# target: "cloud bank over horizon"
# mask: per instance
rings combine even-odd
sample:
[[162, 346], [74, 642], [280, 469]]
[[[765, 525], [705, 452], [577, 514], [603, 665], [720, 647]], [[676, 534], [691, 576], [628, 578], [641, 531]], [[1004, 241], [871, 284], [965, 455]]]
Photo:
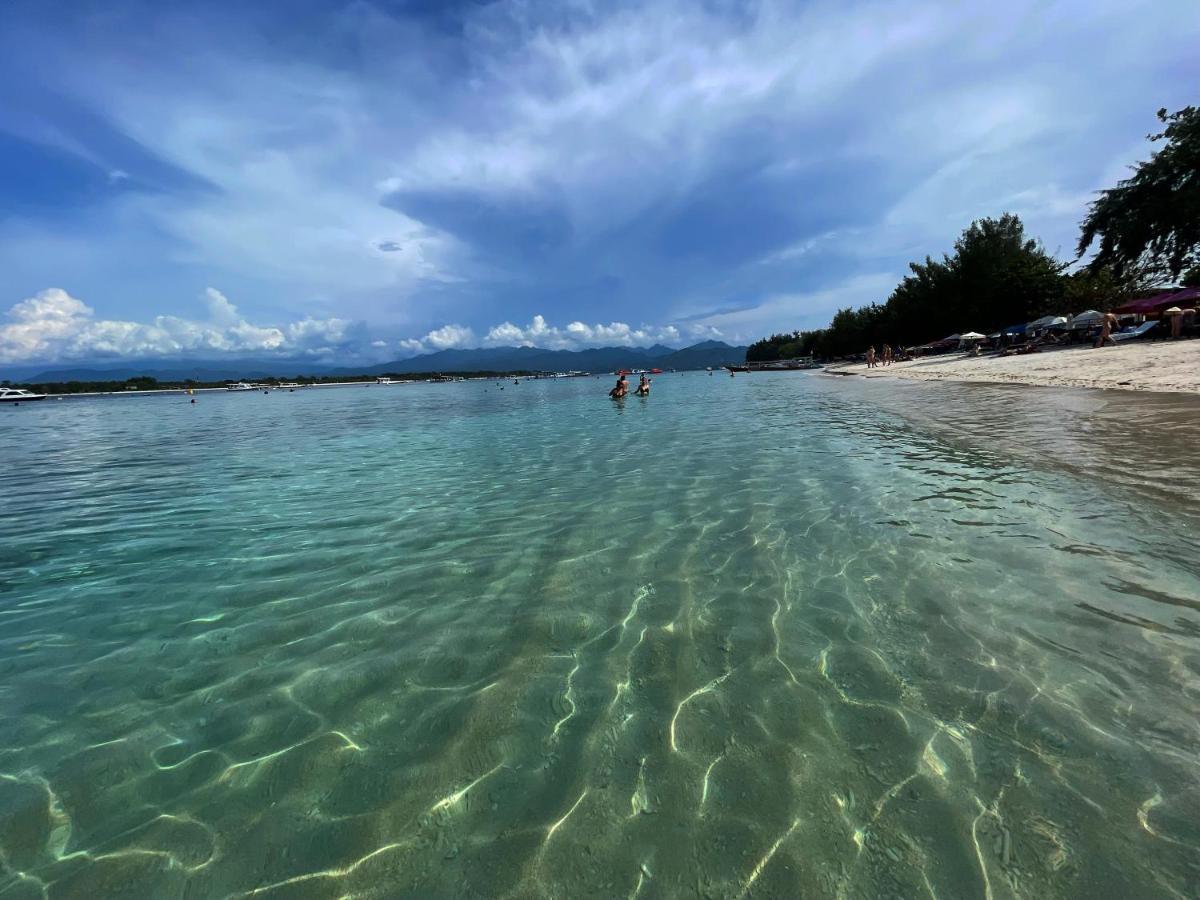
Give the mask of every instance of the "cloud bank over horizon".
[[[234, 355], [297, 360], [323, 364], [376, 363], [449, 349], [520, 346], [571, 350], [609, 346], [641, 347], [660, 342], [676, 348], [688, 342], [678, 327], [632, 326], [619, 322], [590, 325], [575, 320], [560, 329], [538, 314], [524, 327], [506, 321], [491, 327], [481, 338], [468, 326], [450, 324], [432, 330], [420, 338], [389, 341], [371, 338], [365, 323], [333, 318], [320, 320], [309, 318], [277, 326], [251, 324], [225, 295], [210, 286], [203, 295], [204, 316], [197, 318], [158, 316], [146, 323], [98, 318], [90, 306], [59, 288], [48, 289], [11, 307], [0, 323], [0, 364], [90, 362], [114, 360], [210, 359]], [[719, 331], [710, 327], [687, 328], [691, 342], [722, 337]]]
[[[1068, 257], [1088, 199], [1148, 154], [1155, 109], [1195, 102], [1200, 24], [1190, 0], [1135, 6], [1116, 0], [1019, 0], [999, 6], [955, 6], [932, 0], [889, 2], [613, 3], [309, 0], [291, 9], [230, 3], [165, 4], [134, 0], [111, 6], [68, 0], [69, 11], [17, 0], [0, 12], [0, 203], [0, 309], [8, 307], [2, 358], [81, 354], [332, 353], [355, 358], [421, 352], [470, 341], [548, 346], [684, 342], [717, 334], [740, 343], [775, 331], [824, 325], [837, 307], [884, 300], [911, 260], [944, 252], [972, 218], [1016, 211], [1050, 251]], [[193, 305], [211, 284], [238, 300], [238, 321]], [[62, 298], [87, 297], [86, 313]]]

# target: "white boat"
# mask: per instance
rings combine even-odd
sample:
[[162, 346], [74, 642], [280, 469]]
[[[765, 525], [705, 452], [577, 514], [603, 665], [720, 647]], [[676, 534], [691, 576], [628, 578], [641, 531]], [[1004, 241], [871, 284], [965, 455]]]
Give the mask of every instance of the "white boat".
[[250, 391], [257, 390], [257, 386], [244, 382], [226, 383], [226, 389], [230, 391]]
[[14, 388], [0, 388], [0, 402], [19, 402], [45, 400], [47, 395], [43, 394], [35, 394], [27, 390]]

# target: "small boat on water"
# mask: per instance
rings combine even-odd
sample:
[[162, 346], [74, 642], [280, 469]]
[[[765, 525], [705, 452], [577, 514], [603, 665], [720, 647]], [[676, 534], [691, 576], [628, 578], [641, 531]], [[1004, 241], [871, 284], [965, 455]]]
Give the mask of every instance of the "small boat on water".
[[257, 390], [257, 386], [244, 382], [231, 382], [226, 384], [226, 389], [229, 391], [252, 391]]
[[10, 388], [0, 388], [0, 402], [12, 402], [16, 403], [28, 401], [36, 401], [46, 399], [46, 394], [36, 394], [24, 389]]

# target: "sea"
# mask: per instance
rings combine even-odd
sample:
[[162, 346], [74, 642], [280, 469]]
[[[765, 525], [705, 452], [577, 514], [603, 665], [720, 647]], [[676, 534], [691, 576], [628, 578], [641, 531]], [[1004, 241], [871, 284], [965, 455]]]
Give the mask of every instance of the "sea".
[[43, 401], [0, 410], [0, 898], [773, 898], [1197, 898], [1200, 888], [1200, 397], [840, 378], [814, 373], [696, 373], [656, 375], [649, 398], [608, 399], [611, 377], [370, 386]]

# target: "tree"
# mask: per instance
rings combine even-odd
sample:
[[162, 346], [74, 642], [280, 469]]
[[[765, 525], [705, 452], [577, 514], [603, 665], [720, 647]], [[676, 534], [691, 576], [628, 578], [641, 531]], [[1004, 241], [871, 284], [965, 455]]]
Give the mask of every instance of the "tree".
[[1127, 301], [1148, 284], [1145, 273], [1136, 268], [1130, 269], [1120, 276], [1110, 267], [1093, 268], [1086, 267], [1071, 274], [1064, 279], [1064, 290], [1062, 307], [1059, 311], [1073, 315], [1089, 309], [1107, 311]]
[[886, 305], [897, 338], [906, 343], [916, 343], [967, 330], [990, 330], [1031, 320], [1054, 310], [1062, 300], [1062, 264], [1046, 253], [1038, 241], [1027, 236], [1019, 216], [1006, 213], [998, 218], [986, 218], [973, 222], [955, 242], [954, 253], [937, 262], [928, 256], [923, 263], [910, 263], [911, 274], [903, 279], [893, 292]]
[[1104, 191], [1090, 206], [1082, 227], [1077, 253], [1080, 259], [1098, 239], [1099, 248], [1090, 266], [1097, 268], [1111, 267], [1118, 276], [1139, 265], [1152, 267], [1166, 277], [1177, 278], [1182, 272], [1200, 266], [1200, 109], [1189, 106], [1174, 113], [1161, 109], [1156, 114], [1165, 127], [1160, 133], [1148, 135], [1150, 142], [1166, 142], [1150, 159], [1135, 166], [1131, 177]]
[[[1018, 216], [1006, 213], [998, 218], [986, 218], [973, 222], [956, 241], [953, 253], [938, 260], [931, 258], [909, 264], [910, 272], [893, 291], [885, 304], [839, 310], [825, 330], [774, 335], [752, 345], [746, 358], [763, 360], [813, 355], [825, 358], [862, 353], [869, 346], [917, 344], [968, 330], [991, 330], [1030, 321], [1050, 312], [1059, 312], [1066, 301], [1064, 266], [1048, 254], [1037, 240], [1028, 237]], [[1095, 280], [1085, 283], [1093, 294], [1100, 290]], [[1081, 281], [1076, 295], [1082, 296], [1085, 284]]]

